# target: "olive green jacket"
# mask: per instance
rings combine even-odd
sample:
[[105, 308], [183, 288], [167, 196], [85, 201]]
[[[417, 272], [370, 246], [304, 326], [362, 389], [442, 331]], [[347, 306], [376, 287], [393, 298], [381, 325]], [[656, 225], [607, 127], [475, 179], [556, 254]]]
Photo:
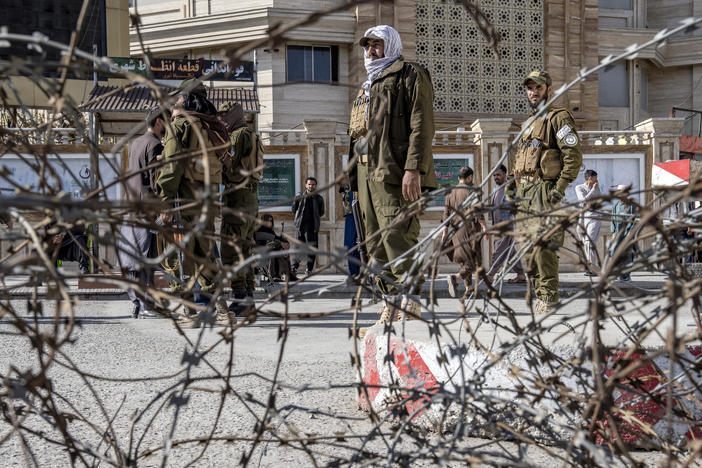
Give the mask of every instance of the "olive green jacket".
[[[251, 128], [245, 125], [233, 130], [230, 135], [231, 149], [231, 161], [232, 173], [225, 176], [224, 184], [233, 183], [238, 184], [247, 179], [250, 183], [255, 185], [262, 177], [262, 169], [256, 169], [263, 165], [263, 148], [260, 139]], [[249, 176], [242, 176], [240, 170], [252, 174]]]
[[[228, 140], [226, 130], [215, 117], [194, 113], [189, 113], [195, 120], [195, 126], [199, 128], [195, 131], [186, 117], [182, 115], [176, 116], [166, 130], [162, 155], [165, 162], [156, 177], [155, 184], [157, 195], [163, 200], [173, 200], [177, 198], [192, 198], [192, 193], [189, 187], [194, 180], [190, 180], [193, 176], [193, 167], [203, 167], [197, 163], [201, 160], [199, 142], [196, 131], [202, 131], [205, 143], [209, 149], [213, 147], [209, 131], [205, 131], [205, 128], [211, 128], [219, 135], [220, 141], [224, 142]], [[215, 150], [208, 150], [207, 154], [210, 165], [210, 173], [211, 183], [216, 184], [221, 182], [222, 163]], [[188, 152], [193, 153], [187, 157], [179, 157]], [[195, 185], [201, 185], [202, 181]]]
[[182, 158], [175, 161], [168, 162], [169, 159], [177, 155], [183, 151], [183, 145], [182, 140], [188, 123], [186, 117], [176, 117], [167, 128], [164, 140], [164, 146], [162, 154], [166, 162], [158, 172], [155, 183], [158, 196], [165, 201], [177, 199], [179, 196], [178, 192], [181, 184], [187, 163], [187, 158]]
[[[432, 142], [434, 135], [434, 117], [433, 108], [434, 92], [428, 72], [418, 64], [407, 62], [401, 57], [381, 73], [371, 86], [368, 119], [368, 138], [369, 178], [373, 181], [401, 185], [405, 170], [416, 170], [420, 172], [422, 189], [433, 189], [437, 187], [432, 150]], [[357, 190], [355, 165], [351, 164], [349, 168], [349, 174], [352, 190]], [[351, 140], [350, 153], [350, 160], [354, 155], [355, 140]]]

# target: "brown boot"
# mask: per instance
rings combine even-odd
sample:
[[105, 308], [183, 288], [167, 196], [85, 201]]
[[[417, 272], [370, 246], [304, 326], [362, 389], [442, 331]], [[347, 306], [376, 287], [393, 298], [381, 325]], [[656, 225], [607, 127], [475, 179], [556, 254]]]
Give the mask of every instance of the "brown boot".
[[407, 321], [414, 320], [420, 320], [422, 311], [421, 304], [417, 301], [404, 295], [401, 305], [400, 309], [397, 309], [395, 313], [395, 321], [400, 321], [403, 319], [403, 315], [405, 316]]
[[534, 310], [534, 314], [539, 315], [543, 315], [552, 313], [555, 309], [558, 304], [558, 301], [547, 301], [537, 298], [535, 302], [533, 310]]
[[[189, 329], [200, 328], [201, 326], [200, 312], [196, 310], [188, 308], [185, 308], [184, 312], [176, 319], [178, 326], [182, 329]], [[176, 328], [176, 322], [171, 322], [172, 326]]]
[[369, 330], [374, 326], [381, 323], [390, 323], [390, 318], [392, 313], [395, 308], [391, 304], [384, 300], [381, 308], [378, 312], [380, 316], [377, 322], [373, 325], [368, 327], [364, 327], [360, 328], [358, 334], [359, 338], [363, 339]]

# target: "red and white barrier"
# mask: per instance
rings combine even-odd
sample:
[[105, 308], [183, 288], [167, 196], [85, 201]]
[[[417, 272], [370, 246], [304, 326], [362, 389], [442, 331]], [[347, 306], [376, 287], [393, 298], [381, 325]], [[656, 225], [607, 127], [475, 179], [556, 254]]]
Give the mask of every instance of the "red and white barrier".
[[[459, 416], [465, 418], [468, 426], [473, 422], [478, 429], [473, 435], [490, 437], [490, 429], [478, 415], [481, 411], [462, 413], [456, 403], [447, 408], [442, 398], [434, 398], [441, 387], [451, 393], [467, 382], [481, 381], [480, 390], [471, 404], [480, 407], [485, 399], [491, 399], [490, 408], [499, 407], [504, 402], [505, 413], [496, 415], [514, 428], [523, 413], [530, 413], [525, 431], [535, 435], [544, 428], [533, 427], [532, 421], [544, 421], [550, 434], [558, 433], [565, 438], [571, 437], [573, 428], [587, 428], [591, 422], [582, 420], [583, 405], [568, 405], [569, 401], [559, 400], [557, 392], [547, 392], [533, 405], [533, 397], [516, 399], [518, 388], [533, 396], [543, 390], [544, 385], [536, 384], [556, 377], [560, 386], [581, 401], [591, 396], [595, 387], [589, 362], [589, 352], [577, 344], [547, 347], [562, 362], [585, 362], [580, 365], [555, 365], [556, 361], [536, 357], [520, 344], [504, 356], [497, 358], [498, 350], [489, 353], [482, 349], [461, 347], [402, 339], [396, 335], [382, 335], [383, 328], [379, 326], [369, 331], [360, 345], [362, 364], [361, 380], [367, 386], [359, 393], [359, 404], [362, 409], [382, 413], [392, 408], [394, 417], [412, 417], [413, 424], [433, 429], [441, 422], [443, 430], [450, 429]], [[618, 432], [624, 442], [633, 445], [657, 445], [662, 439], [680, 445], [687, 440], [702, 438], [702, 356], [702, 347], [689, 347], [671, 369], [669, 357], [662, 355], [649, 360], [645, 352], [637, 352], [626, 358], [626, 350], [609, 350], [602, 374], [605, 384], [616, 370], [635, 363], [636, 368], [612, 387], [612, 399], [615, 408], [608, 413], [616, 423]], [[596, 438], [599, 444], [615, 438], [604, 413], [595, 422], [606, 434]], [[666, 416], [667, 394], [672, 385], [674, 416], [669, 420]]]

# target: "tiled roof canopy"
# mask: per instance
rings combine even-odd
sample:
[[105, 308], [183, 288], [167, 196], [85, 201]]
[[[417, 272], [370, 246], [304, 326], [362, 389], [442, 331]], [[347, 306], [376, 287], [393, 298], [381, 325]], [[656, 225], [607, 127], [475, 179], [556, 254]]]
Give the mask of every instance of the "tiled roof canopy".
[[[152, 96], [150, 88], [143, 86], [135, 86], [124, 91], [121, 87], [96, 85], [90, 93], [86, 102], [81, 105], [82, 111], [93, 112], [144, 112], [156, 104], [156, 100]], [[256, 90], [245, 88], [214, 88], [208, 87], [208, 99], [214, 104], [215, 108], [228, 101], [237, 101], [243, 106], [245, 112], [252, 113], [258, 113], [260, 109], [257, 92]], [[172, 89], [164, 88], [164, 93], [168, 93]]]

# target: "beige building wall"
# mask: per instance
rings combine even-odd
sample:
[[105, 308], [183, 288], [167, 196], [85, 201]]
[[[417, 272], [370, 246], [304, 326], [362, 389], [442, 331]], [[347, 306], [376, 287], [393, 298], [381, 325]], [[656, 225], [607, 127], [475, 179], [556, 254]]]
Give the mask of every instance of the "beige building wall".
[[106, 0], [105, 4], [106, 8], [106, 17], [107, 51], [109, 56], [118, 57], [129, 57], [129, 0]]
[[[629, 105], [625, 107], [612, 107], [602, 102], [599, 108], [599, 125], [601, 129], [632, 129], [635, 124], [651, 117], [669, 117], [672, 106], [702, 110], [702, 32], [699, 28], [691, 34], [675, 36], [659, 47], [646, 49], [635, 59], [628, 61], [628, 74], [625, 92], [629, 95]], [[616, 10], [599, 8], [600, 28], [599, 57], [619, 53], [631, 44], [649, 41], [660, 29], [678, 27], [682, 19], [702, 16], [702, 0], [632, 0], [632, 10]], [[699, 130], [699, 116], [687, 121], [684, 133], [696, 135]]]
[[[521, 92], [513, 66], [509, 78], [517, 90], [510, 95], [512, 111], [504, 112], [504, 100], [497, 99], [493, 109], [480, 104], [492, 91], [482, 89], [484, 79], [468, 80], [465, 73], [450, 76], [440, 68], [433, 68], [438, 58], [433, 50], [426, 56], [426, 37], [418, 37], [417, 6], [439, 5], [448, 12], [452, 5], [438, 0], [376, 0], [358, 5], [348, 12], [335, 14], [315, 24], [289, 33], [286, 42], [258, 49], [258, 78], [261, 107], [258, 128], [279, 129], [298, 126], [304, 119], [326, 118], [346, 124], [348, 104], [365, 76], [362, 53], [356, 42], [368, 27], [379, 24], [392, 24], [401, 34], [405, 59], [426, 63], [432, 74], [437, 95], [436, 110], [437, 128], [467, 127], [475, 119], [501, 117], [523, 120], [529, 110], [517, 103]], [[544, 56], [526, 67], [533, 68], [539, 63], [552, 74], [555, 89], [575, 79], [583, 68], [592, 68], [606, 55], [621, 53], [629, 45], [650, 40], [660, 28], [675, 26], [683, 18], [702, 15], [702, 0], [632, 0], [629, 10], [603, 8], [605, 0], [506, 0], [502, 2], [478, 2], [504, 37], [514, 41], [513, 35], [521, 26], [540, 31]], [[628, 97], [628, 105], [613, 107], [610, 102], [599, 103], [600, 76], [594, 75], [571, 88], [556, 104], [572, 111], [580, 129], [631, 129], [635, 124], [648, 118], [668, 116], [673, 105], [702, 110], [702, 31], [701, 27], [694, 35], [674, 37], [664, 46], [647, 50], [629, 62], [623, 91]], [[207, 49], [212, 59], [224, 47], [262, 37], [269, 26], [277, 22], [286, 23], [302, 17], [309, 12], [338, 5], [342, 0], [302, 0], [293, 6], [285, 0], [242, 1], [208, 0], [173, 0], [139, 7], [147, 44], [159, 56], [194, 56]], [[339, 82], [337, 86], [322, 84], [286, 84], [286, 44], [339, 45]], [[448, 105], [454, 89], [468, 89], [476, 84], [477, 105]], [[504, 41], [501, 46], [502, 61], [514, 61], [516, 42]], [[532, 11], [535, 6], [542, 11], [542, 20], [528, 16], [524, 25], [514, 16], [520, 11]], [[506, 75], [499, 72], [494, 78], [494, 86], [501, 86]], [[531, 49], [539, 44], [525, 42], [530, 60], [534, 59]], [[437, 41], [430, 30], [430, 45]], [[132, 54], [137, 53], [132, 33]], [[481, 45], [485, 40], [479, 36], [475, 41]], [[446, 36], [447, 44], [453, 39]]]
[[[267, 44], [256, 48], [257, 70], [257, 86], [261, 108], [257, 123], [259, 129], [302, 128], [303, 119], [325, 119], [344, 122], [348, 120], [347, 90], [349, 61], [348, 52], [355, 28], [355, 20], [353, 10], [324, 16], [319, 22], [286, 33], [284, 41], [273, 45]], [[340, 0], [303, 0], [294, 4], [288, 1], [257, 1], [178, 0], [145, 5], [131, 10], [141, 15], [143, 45], [159, 57], [225, 58], [225, 50], [232, 51], [241, 46], [247, 46], [251, 40], [264, 38], [269, 29], [278, 23], [285, 24], [298, 20], [319, 9], [329, 9], [344, 2]], [[289, 44], [307, 46], [338, 46], [338, 83], [321, 83], [288, 84], [286, 74], [286, 48]], [[137, 37], [136, 30], [131, 28], [131, 56], [143, 55], [143, 49]], [[250, 85], [245, 83], [219, 82], [214, 86], [238, 87]], [[242, 58], [253, 61], [253, 51]]]

